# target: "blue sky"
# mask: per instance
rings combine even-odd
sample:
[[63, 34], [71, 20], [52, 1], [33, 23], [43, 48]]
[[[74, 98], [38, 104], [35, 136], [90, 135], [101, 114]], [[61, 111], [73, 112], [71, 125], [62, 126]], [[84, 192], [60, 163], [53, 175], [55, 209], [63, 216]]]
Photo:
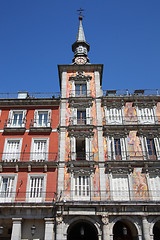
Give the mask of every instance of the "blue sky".
[[160, 88], [160, 0], [65, 0], [0, 0], [0, 93], [10, 92], [12, 93], [27, 89], [30, 92], [59, 92], [59, 84], [57, 64], [70, 64], [73, 57], [71, 46], [76, 39], [78, 27], [78, 16], [76, 12], [80, 7], [85, 9], [83, 23], [86, 39], [90, 46], [89, 58], [91, 63], [104, 64], [103, 82], [102, 89], [149, 89]]

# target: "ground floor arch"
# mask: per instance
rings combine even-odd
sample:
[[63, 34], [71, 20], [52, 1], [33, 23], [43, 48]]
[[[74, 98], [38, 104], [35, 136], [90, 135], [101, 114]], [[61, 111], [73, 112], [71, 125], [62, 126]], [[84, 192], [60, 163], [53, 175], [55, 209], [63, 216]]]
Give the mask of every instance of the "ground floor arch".
[[160, 238], [160, 220], [158, 221], [154, 224], [153, 231], [153, 237], [154, 235], [153, 239], [155, 240], [159, 240]]
[[120, 219], [116, 221], [113, 227], [113, 240], [138, 240], [138, 232], [135, 226], [132, 222], [127, 219]]
[[73, 223], [69, 226], [67, 233], [67, 240], [85, 240], [89, 239], [94, 240], [98, 240], [98, 233], [96, 227], [91, 222], [84, 220], [80, 219], [80, 220]]

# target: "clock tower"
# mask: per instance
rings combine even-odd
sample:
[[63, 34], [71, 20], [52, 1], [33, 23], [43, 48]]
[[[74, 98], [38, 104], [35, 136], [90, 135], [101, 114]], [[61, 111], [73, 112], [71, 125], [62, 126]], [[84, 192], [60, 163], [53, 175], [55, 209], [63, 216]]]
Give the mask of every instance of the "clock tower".
[[82, 23], [82, 19], [83, 19], [81, 15], [79, 18], [79, 25], [77, 37], [75, 44], [74, 42], [72, 46], [72, 50], [74, 53], [73, 64], [80, 65], [84, 65], [88, 63], [89, 63], [89, 59], [88, 56], [87, 56], [90, 49], [90, 45], [86, 42], [83, 28]]

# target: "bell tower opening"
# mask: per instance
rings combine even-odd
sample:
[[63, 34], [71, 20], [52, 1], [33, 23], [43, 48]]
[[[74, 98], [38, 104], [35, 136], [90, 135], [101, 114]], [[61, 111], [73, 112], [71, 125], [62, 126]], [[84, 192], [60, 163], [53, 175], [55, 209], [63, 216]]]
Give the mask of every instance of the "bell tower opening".
[[70, 226], [68, 230], [68, 233], [67, 240], [87, 240], [89, 239], [94, 240], [98, 240], [98, 234], [96, 228], [91, 224], [87, 222], [81, 222], [83, 221], [76, 223]]

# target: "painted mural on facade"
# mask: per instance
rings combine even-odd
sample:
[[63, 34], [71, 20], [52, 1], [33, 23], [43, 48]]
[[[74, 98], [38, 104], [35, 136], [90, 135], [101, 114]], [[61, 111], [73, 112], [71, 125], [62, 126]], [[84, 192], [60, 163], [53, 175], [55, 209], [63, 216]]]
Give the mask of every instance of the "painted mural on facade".
[[134, 160], [139, 159], [141, 159], [139, 158], [143, 159], [143, 157], [141, 145], [139, 137], [137, 137], [137, 131], [131, 131], [129, 132], [128, 141], [128, 147], [129, 155], [131, 160], [134, 159]]
[[158, 102], [157, 105], [157, 111], [156, 109], [157, 115], [157, 119], [159, 123], [160, 121], [160, 102]]
[[95, 171], [95, 173], [93, 179], [93, 188], [94, 196], [94, 200], [99, 200], [100, 198], [100, 183], [99, 174], [99, 170], [98, 166], [96, 166]]
[[135, 168], [133, 172], [132, 178], [133, 182], [133, 197], [136, 199], [147, 199], [149, 195], [148, 192], [148, 188], [146, 179], [145, 174], [142, 173], [142, 169], [140, 168]]
[[126, 123], [130, 123], [131, 122], [132, 124], [137, 122], [137, 115], [135, 107], [131, 106], [134, 104], [131, 102], [127, 102], [125, 105], [124, 109], [125, 121]]

